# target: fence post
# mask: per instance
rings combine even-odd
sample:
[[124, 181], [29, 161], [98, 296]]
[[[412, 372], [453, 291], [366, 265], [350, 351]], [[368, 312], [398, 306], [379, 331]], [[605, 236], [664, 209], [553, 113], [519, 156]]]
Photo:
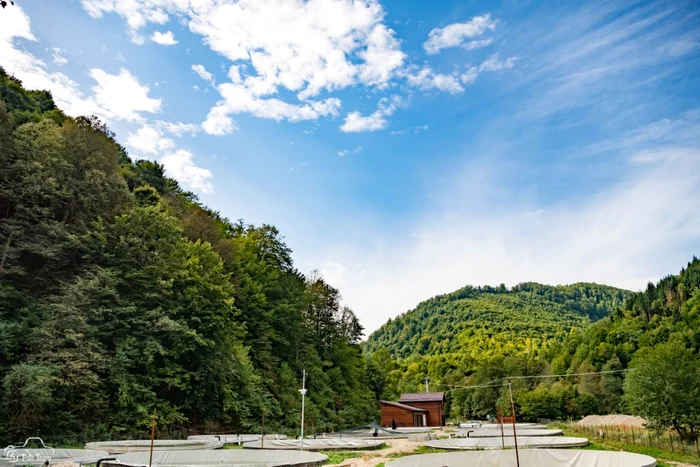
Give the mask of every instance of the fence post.
[[621, 440], [620, 428], [618, 424], [617, 429], [618, 437], [618, 441], [622, 441]]
[[669, 432], [668, 436], [670, 443], [672, 453], [674, 453], [673, 440], [671, 435]]
[[652, 444], [651, 435], [648, 429], [646, 429], [647, 437], [648, 435], [649, 446], [652, 447]]
[[635, 444], [636, 444], [635, 437], [634, 429], [632, 425], [631, 429], [632, 437], [632, 443]]

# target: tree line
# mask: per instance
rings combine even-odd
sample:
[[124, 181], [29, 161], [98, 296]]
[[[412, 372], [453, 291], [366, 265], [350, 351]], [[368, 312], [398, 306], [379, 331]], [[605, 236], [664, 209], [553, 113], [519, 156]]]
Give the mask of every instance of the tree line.
[[377, 395], [372, 389], [373, 369], [359, 345], [364, 331], [351, 309], [342, 306], [340, 293], [316, 273], [304, 274], [295, 268], [290, 249], [275, 226], [232, 222], [199, 203], [196, 196], [165, 175], [163, 165], [147, 160], [132, 160], [107, 126], [95, 117], [70, 118], [56, 107], [49, 92], [24, 90], [20, 81], [0, 70], [0, 438], [10, 442], [36, 433], [48, 437], [69, 434], [79, 441], [140, 436], [147, 434], [154, 406], [159, 412], [159, 432], [258, 431], [264, 410], [267, 430], [298, 431], [301, 371], [307, 369], [306, 430], [331, 430], [376, 419]]

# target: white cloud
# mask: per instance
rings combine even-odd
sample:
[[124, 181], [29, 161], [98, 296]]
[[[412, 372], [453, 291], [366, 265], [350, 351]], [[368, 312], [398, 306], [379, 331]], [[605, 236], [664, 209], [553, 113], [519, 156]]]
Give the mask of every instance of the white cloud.
[[61, 52], [63, 52], [60, 48], [56, 47], [54, 47], [53, 49], [52, 47], [53, 53], [53, 62], [58, 65], [60, 66], [64, 65], [68, 63], [68, 60], [62, 56], [61, 57]]
[[141, 120], [139, 112], [157, 112], [160, 108], [160, 100], [148, 98], [149, 88], [141, 85], [127, 70], [122, 69], [119, 75], [111, 75], [100, 69], [91, 69], [90, 74], [98, 83], [92, 89], [95, 95], [87, 97], [81, 92], [78, 84], [63, 73], [47, 71], [47, 64], [22, 48], [15, 47], [14, 41], [19, 38], [37, 41], [31, 30], [29, 19], [18, 4], [12, 8], [8, 8], [0, 14], [0, 62], [7, 72], [11, 73], [21, 80], [27, 89], [50, 90], [57, 106], [71, 116], [88, 115], [94, 114], [106, 120], [125, 120], [136, 121]]
[[[125, 145], [136, 152], [136, 157], [143, 157], [154, 156], [164, 165], [167, 175], [174, 178], [187, 187], [205, 193], [213, 192], [211, 181], [212, 175], [209, 170], [198, 166], [194, 163], [192, 153], [183, 149], [177, 149], [174, 141], [163, 136], [163, 132], [168, 128], [173, 129], [170, 123], [159, 121], [154, 125], [144, 124], [134, 133], [128, 133]], [[176, 127], [183, 124], [175, 124]]]
[[192, 65], [191, 69], [205, 81], [213, 85], [215, 81], [214, 82], [214, 78], [212, 74], [206, 70], [204, 66], [200, 64], [196, 64]]
[[140, 112], [155, 113], [161, 110], [161, 100], [148, 97], [150, 89], [145, 85], [141, 85], [135, 77], [123, 67], [118, 75], [112, 75], [100, 69], [90, 69], [90, 76], [99, 83], [92, 88], [94, 95], [94, 101], [105, 111], [108, 118], [112, 118], [133, 121], [143, 121]]
[[499, 61], [499, 53], [494, 54], [482, 63], [479, 68], [479, 71], [499, 71], [513, 68], [515, 64], [519, 57], [510, 57], [504, 61]]
[[493, 31], [497, 25], [497, 21], [492, 19], [490, 14], [474, 17], [466, 23], [457, 23], [451, 24], [443, 28], [435, 28], [430, 31], [428, 40], [424, 44], [424, 48], [428, 54], [436, 54], [442, 49], [459, 46], [468, 49], [473, 49], [485, 46], [491, 44], [492, 39], [473, 40], [465, 42], [466, 39], [471, 39], [480, 36], [489, 31]]
[[388, 124], [386, 117], [391, 116], [402, 102], [400, 96], [393, 96], [391, 99], [387, 98], [380, 99], [377, 110], [368, 116], [363, 116], [359, 111], [352, 112], [347, 115], [340, 130], [347, 133], [358, 132], [372, 132], [386, 128]]
[[352, 153], [356, 154], [362, 151], [362, 147], [361, 146], [357, 146], [354, 150], [344, 150], [337, 152], [338, 156], [343, 157], [347, 155]]
[[480, 73], [485, 72], [495, 72], [510, 69], [514, 67], [518, 57], [510, 57], [504, 61], [499, 61], [499, 53], [494, 54], [477, 67], [471, 67], [464, 73], [460, 77], [463, 84], [468, 85], [475, 82]]
[[429, 129], [429, 124], [423, 124], [425, 125], [421, 125], [410, 127], [404, 130], [399, 130], [391, 131], [391, 135], [399, 135], [408, 133], [412, 133], [417, 134], [421, 132], [426, 131]]
[[[224, 99], [213, 108], [210, 117], [220, 123], [225, 122], [224, 116], [239, 112], [247, 112], [262, 118], [283, 119], [294, 121], [308, 120], [336, 114], [340, 104], [339, 99], [331, 98], [320, 101], [311, 100], [322, 91], [334, 91], [358, 84], [383, 88], [389, 83], [406, 60], [394, 32], [383, 23], [384, 12], [378, 1], [326, 0], [303, 1], [295, 0], [279, 0], [272, 2], [249, 0], [206, 2], [190, 0], [145, 0], [141, 2], [124, 2], [113, 0], [82, 0], [83, 6], [95, 19], [110, 11], [122, 15], [134, 35], [149, 23], [162, 24], [175, 16], [181, 18], [195, 34], [199, 34], [211, 49], [235, 63], [228, 75], [232, 82], [218, 88]], [[301, 102], [296, 104], [272, 96], [284, 90], [293, 92]], [[231, 131], [233, 124], [216, 125], [211, 121], [205, 126], [220, 132]], [[230, 98], [244, 97], [244, 105]]]
[[533, 205], [517, 193], [504, 205], [497, 203], [505, 184], [490, 160], [467, 167], [453, 178], [453, 183], [431, 194], [442, 202], [428, 208], [403, 230], [416, 234], [384, 239], [381, 229], [364, 232], [374, 243], [333, 246], [312, 260], [317, 264], [324, 264], [320, 271], [343, 292], [344, 301], [358, 312], [364, 326], [371, 331], [390, 318], [437, 294], [450, 292], [466, 285], [504, 284], [511, 286], [523, 281], [559, 284], [587, 281], [640, 290], [648, 281], [678, 270], [697, 252], [700, 224], [700, 149], [686, 148], [681, 156], [668, 147], [645, 165], [630, 166], [625, 178], [590, 196], [556, 200], [545, 206]]
[[357, 54], [365, 61], [360, 68], [360, 81], [365, 84], [370, 85], [382, 85], [388, 82], [391, 78], [395, 70], [402, 66], [406, 56], [400, 49], [400, 42], [394, 38], [394, 32], [382, 24], [377, 24], [367, 38], [367, 49]]
[[179, 122], [175, 122], [155, 121], [156, 125], [163, 130], [176, 136], [180, 137], [186, 134], [193, 136], [201, 130], [200, 126], [195, 124], [190, 124]]
[[407, 83], [411, 86], [424, 90], [432, 89], [436, 89], [454, 94], [460, 93], [464, 91], [463, 87], [460, 83], [459, 78], [453, 75], [436, 74], [429, 67], [425, 67], [417, 73], [407, 75]]
[[139, 153], [139, 156], [159, 154], [158, 153], [161, 147], [167, 147], [171, 144], [167, 142], [169, 141], [174, 144], [171, 140], [166, 140], [162, 138], [162, 133], [152, 126], [148, 125], [144, 125], [138, 129], [136, 133], [128, 133], [126, 141], [126, 145]]
[[227, 115], [241, 113], [249, 113], [259, 118], [271, 119], [279, 121], [284, 119], [294, 122], [316, 119], [323, 116], [338, 115], [341, 102], [336, 98], [328, 98], [322, 101], [315, 101], [309, 100], [300, 105], [291, 104], [276, 98], [262, 99], [244, 85], [229, 83], [224, 83], [217, 88], [224, 99], [213, 107], [202, 126], [207, 133], [220, 135], [228, 133], [238, 128]]
[[178, 42], [174, 37], [173, 33], [171, 31], [167, 31], [164, 33], [157, 31], [151, 36], [151, 40], [157, 44], [169, 46], [176, 45]]
[[208, 134], [217, 136], [221, 136], [232, 132], [238, 130], [238, 127], [233, 120], [229, 117], [224, 109], [220, 107], [213, 107], [210, 111], [205, 122], [203, 122], [201, 126], [204, 131]]
[[197, 166], [193, 161], [193, 155], [188, 151], [181, 149], [175, 151], [166, 153], [160, 160], [166, 170], [167, 175], [176, 179], [187, 186], [204, 193], [210, 193], [214, 190], [210, 180], [212, 175], [210, 170]]

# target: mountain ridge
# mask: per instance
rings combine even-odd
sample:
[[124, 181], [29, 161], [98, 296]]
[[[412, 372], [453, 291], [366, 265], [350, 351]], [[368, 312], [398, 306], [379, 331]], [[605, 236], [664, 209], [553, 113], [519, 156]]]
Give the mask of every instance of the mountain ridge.
[[515, 345], [514, 351], [532, 349], [533, 345], [547, 347], [550, 340], [560, 341], [572, 328], [582, 328], [608, 315], [634, 292], [601, 284], [582, 282], [572, 284], [553, 286], [532, 282], [524, 282], [509, 288], [502, 284], [498, 286], [465, 286], [453, 292], [437, 295], [421, 302], [414, 308], [388, 321], [368, 337], [365, 346], [370, 353], [384, 347], [396, 358], [405, 358], [412, 354], [421, 355], [450, 353], [467, 347], [474, 347], [474, 352], [485, 350], [492, 344], [510, 342]]

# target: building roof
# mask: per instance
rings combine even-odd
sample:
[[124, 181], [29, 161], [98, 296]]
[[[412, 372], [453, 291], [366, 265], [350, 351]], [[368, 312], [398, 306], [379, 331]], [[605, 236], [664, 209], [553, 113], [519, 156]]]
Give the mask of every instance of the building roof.
[[429, 412], [425, 409], [419, 408], [395, 402], [393, 402], [381, 400], [380, 403], [386, 405], [414, 412]]
[[420, 402], [440, 402], [445, 400], [445, 396], [444, 392], [432, 392], [428, 393], [406, 393], [401, 395], [399, 402], [403, 403]]

